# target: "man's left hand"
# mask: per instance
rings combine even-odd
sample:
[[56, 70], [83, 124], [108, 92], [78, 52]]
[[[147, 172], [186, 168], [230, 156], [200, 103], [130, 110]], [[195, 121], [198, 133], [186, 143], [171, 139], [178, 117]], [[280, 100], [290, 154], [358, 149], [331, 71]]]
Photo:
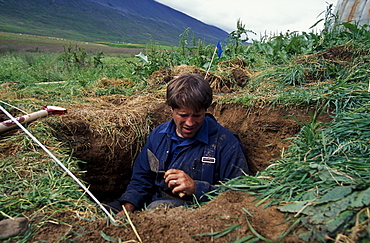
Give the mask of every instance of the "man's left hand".
[[173, 194], [178, 194], [183, 193], [187, 196], [192, 196], [195, 192], [195, 183], [193, 179], [183, 171], [182, 170], [172, 169], [168, 169], [170, 170], [166, 171], [164, 177], [165, 181], [170, 189], [171, 189]]

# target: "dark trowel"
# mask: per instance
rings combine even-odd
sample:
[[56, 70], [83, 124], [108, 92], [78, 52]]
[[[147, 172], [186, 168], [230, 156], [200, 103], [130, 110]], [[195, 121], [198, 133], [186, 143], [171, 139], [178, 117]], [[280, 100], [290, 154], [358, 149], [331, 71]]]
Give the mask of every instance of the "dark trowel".
[[[150, 165], [150, 169], [154, 172], [158, 174], [163, 174], [163, 177], [165, 172], [166, 171], [159, 171], [158, 169], [159, 165], [159, 161], [157, 157], [155, 155], [151, 150], [147, 149], [148, 160]], [[181, 198], [185, 196], [186, 195], [182, 192], [179, 192], [178, 194]]]
[[147, 149], [148, 160], [149, 162], [151, 171], [152, 171], [158, 174], [163, 174], [166, 172], [164, 171], [159, 171], [158, 169], [159, 165], [159, 161], [157, 157], [155, 155], [151, 150]]

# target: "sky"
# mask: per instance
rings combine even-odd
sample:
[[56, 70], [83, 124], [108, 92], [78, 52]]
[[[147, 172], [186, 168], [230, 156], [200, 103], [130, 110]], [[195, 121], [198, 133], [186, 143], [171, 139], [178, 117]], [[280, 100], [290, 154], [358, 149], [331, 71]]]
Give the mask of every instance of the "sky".
[[[229, 33], [236, 30], [237, 20], [240, 19], [245, 26], [245, 29], [254, 31], [257, 35], [252, 34], [248, 35], [249, 39], [254, 39], [259, 40], [260, 36], [267, 34], [268, 36], [287, 32], [288, 31], [302, 31], [311, 32], [310, 27], [315, 24], [318, 20], [324, 18], [326, 9], [331, 4], [336, 5], [338, 0], [156, 0], [156, 1], [182, 12], [207, 24], [213, 25], [222, 29]], [[318, 31], [322, 29], [322, 24], [319, 24], [315, 30]]]

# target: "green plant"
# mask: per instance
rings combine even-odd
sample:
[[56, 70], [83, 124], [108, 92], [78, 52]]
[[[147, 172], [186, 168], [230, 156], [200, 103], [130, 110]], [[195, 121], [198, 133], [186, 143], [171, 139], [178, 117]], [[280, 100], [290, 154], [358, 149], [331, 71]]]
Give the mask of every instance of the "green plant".
[[[247, 176], [230, 181], [226, 186], [235, 190], [243, 190], [257, 195], [260, 200], [264, 201], [268, 198], [273, 203], [284, 203], [280, 210], [296, 214], [308, 231], [300, 237], [308, 241], [314, 240], [325, 241], [326, 236], [333, 237], [340, 232], [345, 232], [356, 226], [356, 214], [360, 214], [370, 205], [369, 188], [369, 164], [368, 154], [370, 150], [369, 109], [368, 104], [360, 114], [344, 111], [336, 116], [333, 122], [324, 127], [316, 121], [316, 115], [313, 115], [311, 121], [302, 123], [297, 120], [302, 127], [300, 133], [294, 138], [291, 145], [283, 158], [276, 160], [275, 164], [266, 170], [259, 173], [254, 178]], [[369, 236], [366, 232], [361, 237], [368, 238]], [[363, 215], [362, 221], [366, 222], [366, 216]]]
[[237, 21], [237, 23], [236, 30], [232, 31], [229, 35], [228, 37], [231, 43], [232, 46], [233, 44], [233, 52], [229, 54], [231, 55], [238, 55], [241, 51], [242, 48], [239, 47], [249, 40], [248, 33], [256, 34], [251, 30], [247, 30], [245, 26], [239, 18]]
[[102, 66], [102, 63], [103, 64], [101, 60], [103, 56], [103, 52], [98, 52], [94, 57], [90, 58], [84, 48], [76, 46], [73, 48], [71, 42], [67, 48], [64, 45], [64, 51], [62, 55], [61, 54], [61, 58], [64, 64], [64, 68], [68, 70], [72, 69], [73, 68], [80, 68], [89, 66], [93, 65], [95, 67]]

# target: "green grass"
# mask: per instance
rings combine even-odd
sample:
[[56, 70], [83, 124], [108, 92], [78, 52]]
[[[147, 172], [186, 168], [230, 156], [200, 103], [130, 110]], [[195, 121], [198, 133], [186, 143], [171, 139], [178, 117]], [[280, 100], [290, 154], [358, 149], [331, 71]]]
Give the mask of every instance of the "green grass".
[[146, 45], [142, 44], [127, 44], [121, 43], [123, 44], [117, 43], [102, 42], [98, 42], [96, 43], [106, 45], [111, 47], [128, 48], [144, 48], [142, 49], [146, 48]]
[[[2, 185], [0, 189], [0, 209], [1, 219], [9, 217], [21, 217], [26, 213], [30, 219], [34, 222], [28, 234], [24, 236], [14, 238], [25, 243], [33, 234], [29, 234], [49, 221], [51, 217], [46, 215], [55, 213], [63, 210], [70, 211], [78, 211], [85, 215], [86, 218], [93, 217], [97, 214], [96, 208], [92, 202], [83, 196], [81, 188], [46, 154], [39, 150], [38, 146], [22, 132], [18, 132], [10, 136], [1, 137], [0, 151], [9, 151], [15, 149], [16, 153], [10, 156], [1, 155], [1, 160], [0, 164]], [[71, 159], [68, 151], [61, 149], [64, 147], [54, 138], [54, 132], [48, 124], [40, 121], [36, 121], [26, 128], [37, 137], [46, 146], [52, 148], [60, 148], [52, 151], [57, 158], [70, 170], [77, 176], [82, 176], [78, 168], [76, 159]]]
[[101, 51], [112, 54], [116, 53], [116, 55], [125, 55], [125, 57], [131, 57], [133, 56], [132, 52], [125, 52], [124, 48], [133, 49], [136, 55], [141, 51], [146, 48], [146, 45], [140, 44], [121, 44], [102, 42], [85, 42], [73, 40], [66, 38], [60, 38], [48, 37], [24, 34], [20, 34], [4, 32], [0, 32], [0, 52], [10, 52], [14, 51], [29, 52], [49, 52], [53, 53], [60, 52], [64, 52], [64, 50], [70, 46], [77, 46], [84, 49], [88, 53]]

